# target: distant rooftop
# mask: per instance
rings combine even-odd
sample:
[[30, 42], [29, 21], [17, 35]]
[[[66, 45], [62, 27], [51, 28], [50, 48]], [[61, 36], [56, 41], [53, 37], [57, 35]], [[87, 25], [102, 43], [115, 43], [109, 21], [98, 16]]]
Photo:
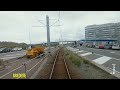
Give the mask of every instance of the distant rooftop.
[[97, 24], [89, 25], [84, 28], [88, 28], [97, 27], [100, 26], [98, 27], [102, 26], [106, 26], [119, 25], [120, 27], [120, 22], [116, 23], [109, 23], [101, 24]]

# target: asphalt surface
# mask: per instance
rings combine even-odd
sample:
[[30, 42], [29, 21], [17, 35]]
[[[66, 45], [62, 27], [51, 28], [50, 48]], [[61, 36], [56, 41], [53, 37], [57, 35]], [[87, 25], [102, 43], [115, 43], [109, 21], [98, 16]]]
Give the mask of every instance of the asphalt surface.
[[[41, 65], [42, 61], [42, 57], [34, 59], [28, 59], [25, 57], [18, 59], [16, 57], [16, 60], [14, 60], [15, 62], [8, 64], [7, 64], [3, 70], [0, 70], [0, 79], [16, 79], [18, 78], [14, 78], [13, 75], [14, 74], [26, 74], [26, 75], [29, 80], [30, 76], [31, 78], [32, 76], [37, 70]], [[13, 56], [17, 54], [18, 55], [19, 54], [20, 55], [24, 55], [25, 53], [25, 51], [20, 51], [16, 52], [13, 52], [0, 54], [0, 57], [3, 57], [1, 56], [5, 57], [9, 56], [8, 57], [13, 55]], [[58, 49], [59, 48], [51, 48], [51, 53], [52, 53]], [[46, 48], [45, 53], [46, 55], [48, 52], [48, 48]], [[26, 63], [26, 69], [25, 66], [22, 64]], [[17, 79], [21, 79], [23, 78], [19, 78]], [[23, 79], [25, 79], [24, 77]]]
[[15, 58], [24, 56], [26, 54], [26, 50], [21, 50], [23, 51], [17, 51], [4, 53], [0, 53], [0, 59], [2, 59], [4, 61], [9, 60]]
[[78, 54], [78, 56], [81, 56], [86, 58], [100, 65], [105, 67], [106, 68], [111, 69], [109, 70], [113, 70], [113, 64], [115, 64], [115, 71], [119, 73], [120, 73], [120, 50], [114, 50], [100, 49], [90, 48], [80, 47], [80, 51], [79, 48], [66, 47], [70, 50], [73, 51], [73, 52]]
[[83, 50], [96, 53], [102, 55], [114, 58], [119, 59], [120, 59], [120, 50], [112, 50], [102, 49], [88, 48], [81, 47], [80, 49]]

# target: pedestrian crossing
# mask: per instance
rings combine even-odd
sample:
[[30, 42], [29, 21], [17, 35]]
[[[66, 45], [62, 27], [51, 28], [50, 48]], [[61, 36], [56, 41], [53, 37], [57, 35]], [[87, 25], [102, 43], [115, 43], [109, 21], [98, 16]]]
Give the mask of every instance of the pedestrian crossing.
[[[93, 53], [88, 51], [83, 50], [79, 50], [75, 48], [69, 47], [66, 48], [71, 51], [72, 51], [72, 52], [77, 54], [77, 55], [85, 58], [97, 64], [97, 65], [101, 65], [99, 66], [106, 68], [104, 70], [108, 69], [110, 70], [106, 70], [111, 74], [112, 71], [113, 73], [112, 69], [113, 71], [113, 64], [115, 64], [115, 73], [116, 71], [115, 76], [116, 76], [120, 78], [120, 59], [115, 58], [107, 56], [102, 55], [97, 53]], [[114, 52], [109, 52], [112, 53], [116, 53]], [[119, 76], [118, 74], [119, 72]]]
[[91, 52], [87, 52], [87, 53], [80, 54], [81, 56], [85, 56], [93, 54]]
[[113, 58], [105, 56], [104, 56], [101, 57], [94, 60], [93, 61], [99, 64], [103, 64]]
[[[113, 58], [105, 56], [101, 56], [99, 57], [94, 59], [94, 56], [92, 60], [92, 61], [98, 64], [100, 64], [100, 65], [105, 63], [111, 59]], [[76, 51], [79, 57], [80, 56], [87, 57], [88, 56], [93, 54], [94, 53], [82, 50], [78, 51], [78, 49], [70, 48], [72, 47], [67, 47], [67, 49], [69, 49], [71, 51], [75, 52]]]

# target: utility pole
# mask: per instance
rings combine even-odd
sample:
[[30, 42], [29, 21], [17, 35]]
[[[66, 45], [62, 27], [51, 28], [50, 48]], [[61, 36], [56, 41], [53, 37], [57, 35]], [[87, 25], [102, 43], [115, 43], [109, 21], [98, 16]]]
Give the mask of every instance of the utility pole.
[[29, 31], [29, 35], [30, 47], [31, 45], [31, 40], [30, 29]]
[[50, 52], [50, 32], [49, 21], [49, 17], [50, 16], [46, 15], [46, 21], [47, 33], [47, 43], [49, 47], [49, 54]]

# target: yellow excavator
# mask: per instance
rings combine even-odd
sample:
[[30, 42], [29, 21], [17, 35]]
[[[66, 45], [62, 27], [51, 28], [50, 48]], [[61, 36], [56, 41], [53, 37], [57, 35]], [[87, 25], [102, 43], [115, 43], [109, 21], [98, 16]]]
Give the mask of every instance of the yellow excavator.
[[30, 45], [32, 46], [29, 46], [26, 52], [27, 59], [28, 58], [33, 58], [40, 55], [41, 54], [45, 53], [44, 52], [45, 47], [41, 46], [36, 46]]

